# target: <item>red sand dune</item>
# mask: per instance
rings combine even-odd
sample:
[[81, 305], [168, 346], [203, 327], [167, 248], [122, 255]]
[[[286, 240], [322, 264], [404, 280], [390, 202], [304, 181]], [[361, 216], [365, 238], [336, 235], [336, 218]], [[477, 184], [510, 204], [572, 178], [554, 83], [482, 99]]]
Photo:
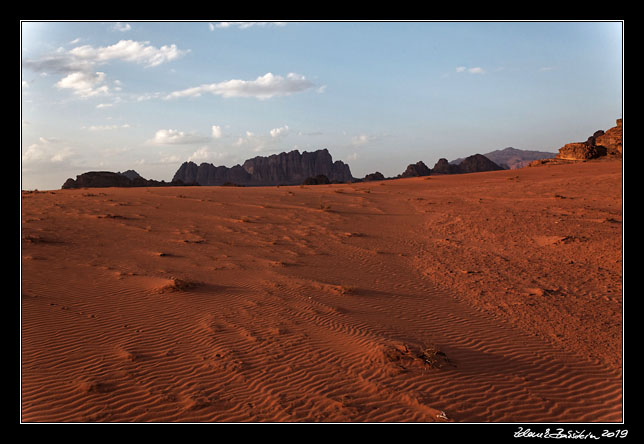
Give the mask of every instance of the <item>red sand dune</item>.
[[622, 161], [607, 161], [483, 173], [340, 185], [251, 188], [205, 187], [55, 190], [22, 194], [22, 422], [193, 422], [210, 421], [233, 422], [437, 422], [620, 422], [622, 416]]

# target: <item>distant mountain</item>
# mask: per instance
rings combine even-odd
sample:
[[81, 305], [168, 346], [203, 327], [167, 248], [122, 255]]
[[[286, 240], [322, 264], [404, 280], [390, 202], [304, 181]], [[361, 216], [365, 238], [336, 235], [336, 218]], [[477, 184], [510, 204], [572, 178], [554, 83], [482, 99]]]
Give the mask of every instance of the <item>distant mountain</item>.
[[[521, 168], [528, 165], [531, 161], [544, 159], [553, 158], [557, 155], [557, 153], [537, 151], [522, 150], [511, 147], [508, 148], [497, 150], [484, 154], [485, 157], [504, 169], [514, 169]], [[460, 158], [450, 162], [450, 164], [460, 164], [464, 159]]]
[[236, 165], [230, 168], [223, 166], [218, 166], [208, 163], [197, 165], [193, 162], [184, 162], [174, 175], [173, 181], [193, 182], [203, 185], [222, 185], [226, 183], [233, 183], [238, 185], [259, 186], [286, 185], [296, 185], [301, 184], [308, 178], [323, 175], [327, 177], [330, 182], [349, 182], [353, 180], [349, 166], [340, 161], [333, 162], [332, 157], [326, 148], [312, 152], [300, 152], [296, 150], [268, 156], [260, 156], [247, 160], [241, 165]]
[[446, 159], [442, 158], [437, 162], [431, 172], [431, 174], [459, 174], [479, 172], [500, 170], [504, 169], [485, 156], [480, 154], [474, 154], [463, 159], [459, 159], [460, 163], [449, 163]]

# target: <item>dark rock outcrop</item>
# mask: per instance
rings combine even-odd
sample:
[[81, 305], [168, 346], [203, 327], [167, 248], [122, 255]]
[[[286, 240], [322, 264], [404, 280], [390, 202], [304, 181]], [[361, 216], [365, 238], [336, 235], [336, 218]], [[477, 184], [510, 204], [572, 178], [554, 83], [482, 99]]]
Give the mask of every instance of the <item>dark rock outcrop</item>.
[[169, 183], [162, 181], [151, 180], [145, 179], [133, 170], [129, 170], [124, 173], [117, 173], [106, 171], [95, 171], [89, 172], [76, 176], [75, 180], [71, 178], [67, 179], [61, 188], [63, 189], [86, 188], [123, 187], [150, 187], [173, 186], [180, 186], [195, 185], [192, 183], [185, 183], [181, 181], [173, 181]]
[[173, 177], [173, 181], [181, 181], [189, 183], [193, 182], [202, 185], [222, 185], [226, 183], [234, 183], [240, 185], [245, 185], [249, 183], [251, 179], [251, 175], [238, 164], [230, 168], [223, 166], [216, 166], [207, 163], [203, 163], [198, 166], [193, 162], [189, 161], [182, 164]]
[[385, 176], [381, 173], [377, 171], [376, 172], [368, 174], [364, 177], [363, 181], [367, 182], [370, 181], [379, 181], [386, 180]]
[[451, 164], [444, 158], [440, 158], [436, 163], [432, 169], [430, 174], [456, 174], [460, 173], [458, 165]]
[[326, 176], [331, 182], [349, 182], [353, 180], [349, 166], [340, 161], [334, 161], [326, 148], [312, 152], [300, 152], [296, 150], [266, 157], [260, 156], [247, 160], [241, 165], [236, 165], [230, 168], [206, 163], [198, 165], [192, 162], [184, 162], [175, 174], [173, 180], [181, 180], [185, 182], [195, 182], [201, 185], [221, 185], [227, 181], [241, 185], [256, 186], [291, 185], [302, 184], [307, 178], [322, 175]]
[[469, 173], [502, 170], [503, 168], [493, 162], [486, 157], [480, 154], [475, 154], [465, 158], [458, 166], [460, 173]]
[[437, 162], [431, 172], [433, 174], [459, 174], [481, 172], [488, 171], [503, 170], [500, 166], [490, 160], [486, 157], [480, 154], [474, 154], [474, 155], [464, 158], [459, 164], [449, 163], [446, 159], [442, 158]]
[[402, 178], [415, 177], [426, 176], [430, 175], [431, 171], [421, 160], [415, 164], [410, 164], [406, 169], [400, 176]]
[[308, 177], [308, 178], [304, 180], [303, 185], [315, 185], [330, 184], [331, 182], [326, 175], [318, 175], [314, 177]]
[[127, 171], [116, 173], [128, 177], [130, 180], [143, 179], [135, 170], [127, 170]]

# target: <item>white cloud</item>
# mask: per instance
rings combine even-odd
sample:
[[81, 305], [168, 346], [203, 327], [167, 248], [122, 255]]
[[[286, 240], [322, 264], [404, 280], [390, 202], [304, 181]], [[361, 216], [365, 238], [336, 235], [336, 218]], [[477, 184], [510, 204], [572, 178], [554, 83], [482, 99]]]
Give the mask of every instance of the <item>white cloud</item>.
[[101, 72], [90, 73], [86, 72], [75, 72], [68, 75], [55, 84], [60, 89], [71, 89], [73, 93], [83, 98], [85, 98], [100, 95], [106, 95], [110, 92], [108, 86], [102, 84], [105, 80], [105, 74]]
[[90, 131], [100, 131], [113, 130], [117, 129], [122, 128], [126, 129], [131, 127], [131, 125], [127, 124], [117, 125], [93, 125], [88, 127], [84, 127], [82, 128], [87, 129]]
[[211, 130], [211, 134], [213, 138], [218, 139], [222, 137], [222, 131], [220, 126], [216, 125], [212, 125]]
[[191, 155], [188, 159], [188, 161], [203, 161], [207, 160], [210, 156], [208, 149], [209, 148], [205, 146], [200, 148]]
[[210, 150], [208, 146], [203, 146], [193, 153], [192, 155], [188, 157], [188, 161], [203, 162], [210, 160], [210, 161], [217, 160], [221, 161], [222, 160], [229, 157], [229, 153], [225, 152], [215, 152]]
[[232, 145], [239, 147], [244, 146], [251, 149], [255, 152], [261, 151], [266, 147], [267, 143], [267, 136], [258, 136], [254, 133], [250, 131], [245, 131], [245, 137], [239, 137]]
[[77, 46], [69, 50], [59, 48], [54, 52], [34, 60], [27, 59], [23, 61], [23, 66], [38, 72], [68, 74], [76, 72], [92, 72], [96, 65], [106, 63], [113, 60], [119, 60], [141, 64], [147, 67], [153, 67], [176, 59], [186, 54], [190, 50], [181, 50], [174, 44], [157, 47], [150, 45], [148, 41], [141, 42], [130, 40], [121, 40], [115, 44], [103, 47], [94, 47], [90, 45]]
[[185, 54], [187, 51], [179, 50], [175, 44], [162, 46], [159, 48], [149, 45], [149, 42], [141, 42], [130, 40], [121, 40], [115, 44], [108, 46], [95, 48], [90, 45], [85, 45], [73, 48], [67, 53], [76, 58], [94, 63], [99, 63], [111, 60], [120, 60], [143, 64], [149, 67], [157, 66], [163, 63], [171, 61]]
[[54, 153], [50, 159], [51, 162], [58, 163], [62, 162], [75, 155], [74, 154], [73, 150], [69, 147], [64, 147], [58, 151]]
[[75, 156], [74, 151], [68, 146], [61, 146], [61, 142], [57, 139], [40, 137], [37, 143], [31, 144], [22, 154], [22, 160], [23, 164], [51, 163], [59, 163]]
[[208, 26], [210, 31], [214, 31], [215, 29], [215, 25], [211, 23], [209, 23]]
[[145, 93], [136, 96], [135, 99], [137, 102], [141, 102], [160, 98], [163, 95], [160, 93]]
[[197, 97], [206, 92], [226, 98], [235, 97], [251, 97], [263, 100], [278, 96], [284, 96], [303, 91], [314, 86], [305, 76], [294, 73], [290, 73], [285, 77], [272, 74], [270, 72], [251, 81], [235, 79], [217, 83], [207, 84], [170, 93], [166, 98], [167, 99], [186, 97]]
[[111, 103], [101, 103], [97, 105], [96, 106], [97, 109], [102, 109], [111, 107], [115, 104]]
[[289, 129], [288, 125], [285, 125], [285, 126], [277, 128], [271, 129], [269, 133], [270, 133], [271, 137], [275, 138], [281, 136], [283, 136], [287, 134]]
[[117, 31], [124, 32], [126, 32], [132, 29], [130, 24], [124, 23], [117, 22], [117, 23], [113, 25], [113, 29]]
[[456, 72], [458, 73], [467, 72], [471, 74], [485, 74], [486, 71], [483, 68], [479, 67], [474, 67], [468, 68], [464, 66], [460, 66], [456, 68]]
[[156, 132], [154, 138], [147, 141], [146, 144], [159, 145], [192, 144], [199, 143], [203, 143], [207, 141], [207, 138], [173, 129], [161, 129]]
[[[264, 22], [241, 21], [237, 22], [219, 22], [214, 25], [217, 28], [227, 28], [236, 27], [240, 29], [245, 29], [256, 26], [264, 27], [267, 26], [273, 26], [282, 27], [286, 25], [286, 22]], [[209, 23], [211, 31], [214, 30], [211, 23], [210, 25]]]
[[369, 136], [365, 134], [361, 134], [358, 136], [353, 136], [351, 140], [353, 145], [361, 145], [365, 144], [371, 140], [373, 139]]

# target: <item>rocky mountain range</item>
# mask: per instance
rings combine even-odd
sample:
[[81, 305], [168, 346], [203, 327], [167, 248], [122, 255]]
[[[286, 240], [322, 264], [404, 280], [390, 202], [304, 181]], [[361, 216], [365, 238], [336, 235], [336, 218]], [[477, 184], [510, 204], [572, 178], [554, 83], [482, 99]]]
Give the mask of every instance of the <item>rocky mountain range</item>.
[[[524, 167], [534, 160], [553, 158], [558, 154], [554, 152], [549, 152], [517, 149], [512, 147], [506, 147], [508, 148], [492, 151], [482, 155], [504, 169], [515, 169]], [[460, 164], [464, 159], [460, 158], [449, 162], [452, 164]]]
[[312, 152], [306, 152], [301, 153], [297, 150], [286, 152], [265, 157], [261, 156], [246, 160], [242, 165], [236, 165], [230, 168], [223, 166], [218, 166], [208, 163], [202, 163], [198, 165], [193, 162], [184, 162], [175, 174], [172, 181], [181, 181], [185, 183], [196, 183], [200, 185], [222, 185], [226, 183], [251, 186], [292, 185], [302, 184], [306, 179], [319, 176], [326, 176], [330, 182], [349, 182], [353, 180], [349, 166], [341, 161], [334, 161], [326, 148]]
[[[266, 186], [285, 185], [341, 183], [361, 181], [388, 180], [385, 176], [379, 172], [368, 174], [362, 179], [353, 178], [349, 166], [341, 161], [334, 161], [327, 148], [310, 152], [300, 152], [296, 150], [268, 156], [257, 156], [233, 167], [217, 166], [210, 163], [197, 164], [191, 161], [184, 162], [176, 172], [171, 182], [149, 180], [142, 177], [133, 169], [122, 172], [94, 171], [78, 175], [75, 180], [70, 178], [63, 184], [62, 188], [108, 187], [140, 187], [206, 185]], [[430, 170], [422, 161], [408, 165], [405, 171], [394, 178], [416, 177], [440, 174], [458, 174], [520, 168], [528, 165], [532, 166], [541, 164], [580, 161], [604, 157], [622, 158], [622, 119], [617, 119], [616, 126], [606, 131], [598, 130], [584, 142], [569, 143], [560, 148], [559, 153], [521, 150], [510, 147], [483, 154], [478, 154], [450, 161], [441, 157]]]
[[[418, 177], [441, 174], [461, 174], [479, 172], [500, 170], [504, 169], [483, 155], [479, 154], [475, 154], [464, 159], [460, 159], [458, 164], [449, 162], [444, 157], [438, 160], [432, 169], [428, 168], [423, 161], [408, 165], [405, 171], [397, 176], [389, 179], [401, 178]], [[367, 174], [364, 179], [360, 179], [360, 181], [388, 180], [379, 172]]]

